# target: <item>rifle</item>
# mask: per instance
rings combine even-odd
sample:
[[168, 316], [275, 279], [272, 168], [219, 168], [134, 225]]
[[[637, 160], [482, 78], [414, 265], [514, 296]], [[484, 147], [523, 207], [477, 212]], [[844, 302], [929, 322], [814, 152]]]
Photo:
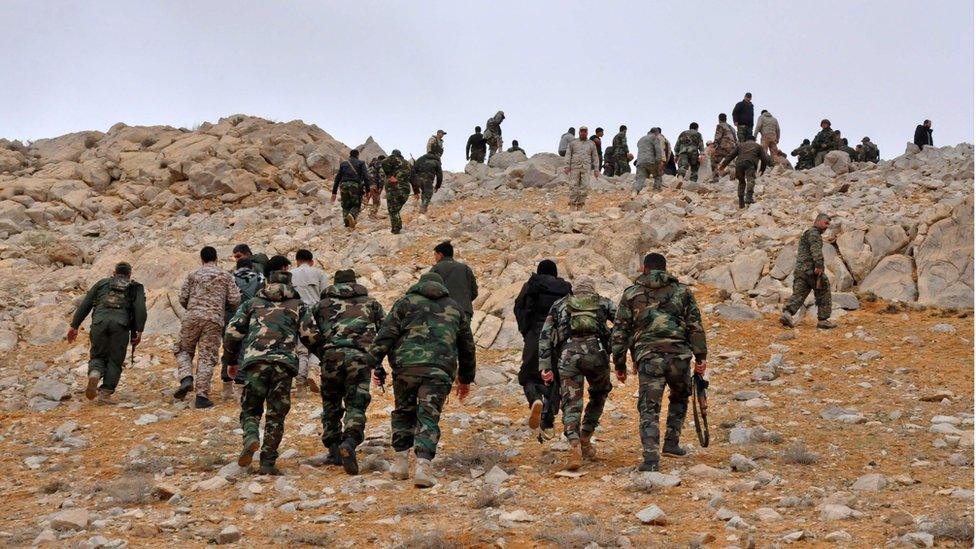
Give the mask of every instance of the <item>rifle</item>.
[[710, 439], [707, 418], [707, 400], [706, 389], [710, 383], [699, 374], [694, 374], [692, 378], [692, 401], [693, 415], [696, 433], [699, 441], [703, 448], [708, 447]]

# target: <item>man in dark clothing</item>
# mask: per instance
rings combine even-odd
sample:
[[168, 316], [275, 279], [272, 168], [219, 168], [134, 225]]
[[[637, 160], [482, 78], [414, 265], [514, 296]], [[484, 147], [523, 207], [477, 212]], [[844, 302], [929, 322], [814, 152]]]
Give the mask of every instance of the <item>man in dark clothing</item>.
[[615, 135], [612, 141], [613, 153], [616, 167], [614, 175], [620, 175], [631, 172], [630, 167], [630, 162], [631, 158], [627, 141], [627, 129], [626, 125], [621, 125], [618, 134]]
[[466, 160], [482, 163], [485, 161], [485, 157], [487, 153], [487, 143], [482, 133], [480, 126], [475, 126], [475, 133], [471, 135], [467, 141], [466, 148]]
[[823, 119], [820, 124], [821, 130], [814, 138], [811, 145], [815, 153], [814, 163], [816, 167], [822, 164], [827, 153], [836, 149], [837, 143], [835, 141], [834, 132], [831, 126], [831, 122], [827, 119]]
[[344, 225], [353, 230], [356, 225], [356, 220], [361, 210], [363, 194], [368, 185], [366, 163], [359, 159], [359, 151], [353, 148], [350, 152], [350, 157], [347, 161], [340, 163], [339, 169], [334, 179], [331, 197], [331, 203], [336, 201], [337, 191], [341, 189], [341, 203]]
[[120, 379], [128, 345], [131, 341], [133, 348], [140, 342], [147, 318], [144, 287], [131, 279], [131, 265], [123, 262], [116, 265], [112, 276], [100, 280], [93, 285], [75, 311], [67, 335], [68, 343], [76, 341], [80, 325], [91, 312], [89, 372], [85, 394], [89, 400], [96, 398], [96, 388], [100, 403], [110, 403], [109, 398], [114, 392]]
[[267, 265], [269, 261], [269, 257], [264, 253], [260, 253], [254, 254], [247, 244], [239, 244], [234, 246], [232, 253], [235, 262], [244, 259], [251, 259], [253, 270], [257, 272], [263, 276], [267, 274]]
[[752, 103], [752, 97], [751, 93], [746, 93], [743, 100], [737, 103], [732, 110], [733, 123], [736, 125], [738, 140], [740, 143], [745, 141], [745, 135], [753, 135], [754, 117], [754, 107]]
[[430, 202], [435, 191], [440, 189], [443, 182], [443, 174], [441, 164], [440, 156], [433, 153], [428, 153], [415, 160], [413, 168], [413, 181], [412, 181], [414, 193], [420, 193], [421, 199], [419, 210], [420, 214], [426, 214]]
[[878, 146], [871, 141], [869, 137], [863, 137], [861, 146], [859, 144], [860, 150], [859, 160], [863, 162], [871, 162], [877, 164], [880, 159], [880, 152]]
[[599, 163], [598, 165], [602, 168], [604, 164], [604, 160], [602, 144], [602, 138], [604, 134], [604, 129], [601, 127], [597, 127], [595, 133], [589, 139], [596, 144], [597, 150]]
[[[550, 260], [544, 260], [539, 263], [537, 270], [523, 286], [514, 304], [514, 311], [519, 330], [523, 337], [523, 347], [521, 367], [518, 376], [519, 383], [522, 387], [531, 411], [529, 426], [533, 429], [541, 429], [539, 436], [540, 441], [554, 437], [554, 421], [556, 412], [559, 408], [559, 381], [546, 385], [540, 375], [538, 351], [540, 334], [547, 315], [553, 303], [572, 292], [572, 284], [559, 277], [556, 264]], [[558, 368], [552, 371], [558, 374]]]
[[917, 126], [915, 131], [913, 143], [921, 149], [925, 146], [934, 146], [932, 136], [931, 120], [925, 120], [922, 124]]
[[754, 203], [753, 197], [757, 168], [759, 168], [759, 175], [763, 173], [768, 166], [772, 165], [772, 160], [763, 148], [756, 142], [753, 135], [749, 133], [723, 161], [720, 165], [720, 169], [724, 169], [732, 160], [736, 160], [736, 171], [735, 175], [738, 181], [738, 194], [739, 208], [743, 208], [748, 204]]
[[842, 146], [840, 150], [842, 150], [848, 154], [851, 161], [853, 162], [858, 161], [858, 154], [856, 150], [850, 146], [847, 138], [842, 138], [841, 140]]
[[810, 169], [814, 167], [815, 157], [816, 153], [811, 144], [809, 139], [804, 139], [800, 146], [792, 151], [791, 155], [797, 158], [795, 169], [800, 170]]
[[454, 250], [450, 241], [443, 241], [434, 248], [435, 265], [429, 270], [441, 276], [443, 283], [447, 288], [450, 296], [465, 314], [469, 323], [473, 314], [472, 302], [478, 297], [478, 288], [474, 273], [468, 265], [454, 260], [453, 254]]
[[516, 152], [520, 152], [524, 155], [526, 154], [524, 149], [522, 149], [519, 145], [519, 144], [518, 140], [514, 140], [510, 143], [512, 143], [511, 147], [508, 148], [506, 152], [512, 153]]

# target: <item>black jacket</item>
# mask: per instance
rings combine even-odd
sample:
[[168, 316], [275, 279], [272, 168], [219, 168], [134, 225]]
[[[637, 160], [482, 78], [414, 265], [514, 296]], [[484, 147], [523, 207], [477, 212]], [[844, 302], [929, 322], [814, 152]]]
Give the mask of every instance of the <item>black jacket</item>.
[[367, 182], [367, 169], [364, 161], [354, 158], [350, 158], [341, 162], [337, 173], [334, 180], [334, 184], [332, 190], [332, 194], [336, 194], [340, 183], [347, 181], [352, 181], [359, 182], [362, 186], [366, 186]]
[[933, 146], [932, 135], [932, 129], [920, 124], [916, 127], [913, 142], [921, 149], [924, 145]]
[[533, 329], [540, 331], [552, 305], [561, 298], [571, 293], [572, 287], [570, 283], [563, 279], [549, 275], [532, 274], [528, 281], [524, 284], [514, 304], [514, 311], [520, 333], [524, 334]]
[[754, 124], [754, 105], [750, 102], [743, 100], [735, 105], [732, 111], [732, 115], [733, 123], [737, 125], [744, 125], [752, 127]]
[[466, 159], [470, 159], [471, 153], [474, 152], [485, 152], [487, 149], [487, 143], [482, 133], [474, 133], [468, 138], [466, 146]]

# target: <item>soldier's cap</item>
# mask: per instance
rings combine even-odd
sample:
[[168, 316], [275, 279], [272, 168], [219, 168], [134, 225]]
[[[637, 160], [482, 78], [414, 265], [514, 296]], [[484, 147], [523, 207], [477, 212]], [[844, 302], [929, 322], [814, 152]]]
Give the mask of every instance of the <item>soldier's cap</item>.
[[131, 275], [132, 270], [132, 266], [127, 262], [120, 262], [115, 265], [114, 272], [117, 274], [126, 276]]
[[344, 270], [337, 270], [334, 275], [334, 284], [347, 283], [352, 283], [356, 282], [356, 275], [353, 269], [346, 269]]
[[870, 141], [870, 138], [868, 137], [864, 137], [863, 139], [862, 137], [862, 142], [865, 143]]
[[573, 294], [591, 294], [596, 293], [595, 286], [593, 279], [587, 276], [583, 276], [576, 280], [573, 285]]
[[438, 134], [445, 135], [448, 133], [440, 128], [436, 133]]
[[394, 149], [391, 153], [392, 156], [402, 156], [402, 154], [400, 150], [396, 149]]

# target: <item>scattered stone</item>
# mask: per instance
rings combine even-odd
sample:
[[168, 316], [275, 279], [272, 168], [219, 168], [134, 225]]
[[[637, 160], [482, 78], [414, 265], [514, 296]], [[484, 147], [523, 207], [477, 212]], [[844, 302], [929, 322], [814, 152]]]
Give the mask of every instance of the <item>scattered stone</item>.
[[198, 482], [193, 485], [193, 491], [200, 490], [205, 491], [218, 490], [230, 484], [224, 476], [218, 475], [210, 479]]
[[64, 383], [47, 377], [42, 377], [35, 382], [28, 393], [28, 397], [40, 396], [48, 400], [57, 402], [70, 398], [70, 387]]
[[854, 483], [851, 489], [856, 491], [875, 492], [879, 491], [885, 488], [888, 482], [885, 476], [881, 474], [869, 474], [861, 477]]
[[925, 402], [940, 402], [946, 399], [951, 400], [955, 397], [954, 393], [946, 389], [939, 389], [934, 391], [927, 393], [919, 397], [919, 400]]
[[520, 509], [510, 512], [502, 512], [498, 517], [500, 521], [511, 522], [533, 522], [537, 519], [525, 511]]
[[738, 472], [746, 472], [754, 470], [759, 466], [751, 459], [743, 455], [735, 453], [731, 456], [730, 461], [731, 470]]
[[89, 512], [83, 508], [73, 508], [58, 512], [51, 518], [50, 523], [51, 528], [58, 531], [73, 530], [82, 530], [88, 527], [90, 519]]
[[925, 548], [932, 547], [934, 544], [934, 537], [932, 534], [925, 532], [914, 532], [903, 535], [899, 540], [905, 545], [910, 547]]
[[762, 522], [773, 522], [778, 521], [782, 519], [782, 515], [773, 509], [771, 508], [764, 507], [756, 509], [754, 513], [757, 519]]
[[940, 323], [932, 326], [929, 330], [935, 333], [956, 333], [956, 328], [949, 324], [944, 323]]
[[855, 519], [862, 516], [864, 514], [845, 505], [835, 504], [826, 504], [821, 507], [821, 520], [826, 521], [833, 521]]
[[779, 538], [783, 541], [787, 543], [793, 543], [806, 540], [812, 540], [817, 538], [813, 533], [805, 530], [800, 530], [789, 533]]
[[656, 505], [651, 505], [636, 513], [637, 518], [643, 523], [646, 524], [662, 525], [667, 523], [666, 514]]
[[484, 482], [497, 486], [506, 481], [511, 476], [495, 464], [489, 472], [484, 475]]
[[154, 414], [142, 414], [133, 422], [137, 425], [141, 426], [156, 423], [160, 419]]
[[221, 530], [218, 535], [216, 540], [218, 544], [226, 544], [235, 543], [241, 539], [242, 535], [241, 531], [235, 525], [229, 525]]
[[719, 478], [727, 476], [728, 472], [724, 470], [714, 468], [705, 464], [697, 464], [688, 469], [687, 472], [691, 476], [707, 478]]
[[838, 531], [831, 532], [824, 536], [824, 539], [827, 541], [838, 544], [844, 544], [849, 543], [853, 541], [853, 536], [847, 532], [843, 530], [836, 530]]
[[679, 477], [658, 472], [643, 472], [638, 474], [637, 478], [640, 483], [658, 488], [668, 488], [680, 485], [682, 480]]
[[169, 500], [171, 497], [181, 495], [181, 491], [175, 485], [164, 482], [159, 482], [154, 485], [153, 490], [153, 495], [158, 499], [164, 501]]

